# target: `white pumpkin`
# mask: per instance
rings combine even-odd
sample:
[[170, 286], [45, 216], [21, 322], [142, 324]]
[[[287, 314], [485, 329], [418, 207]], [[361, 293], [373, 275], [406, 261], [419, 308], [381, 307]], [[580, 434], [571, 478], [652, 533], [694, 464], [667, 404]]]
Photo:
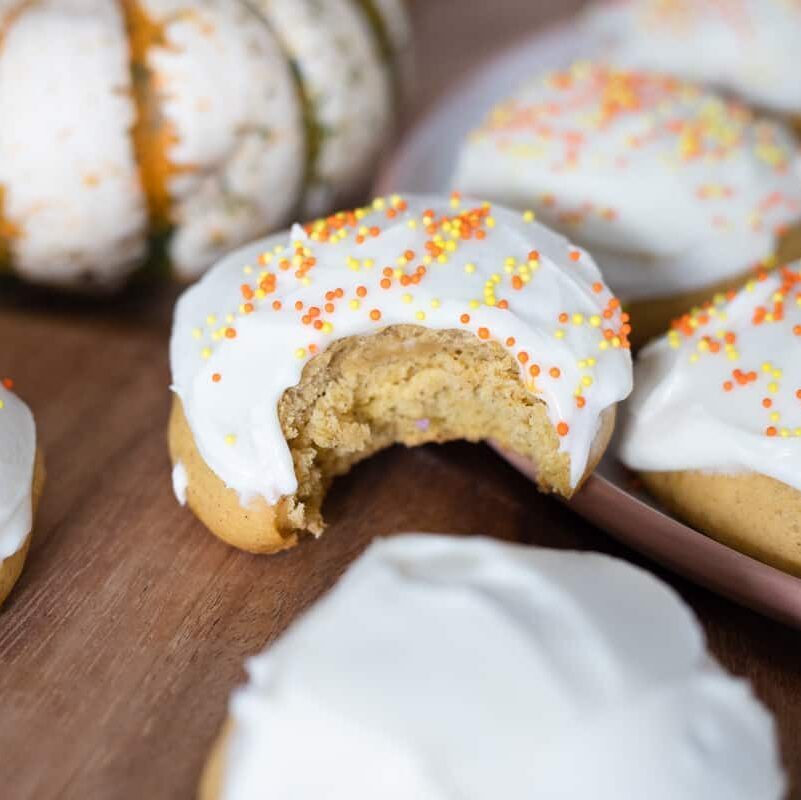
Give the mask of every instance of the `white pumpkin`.
[[410, 30], [403, 0], [0, 0], [0, 268], [31, 282], [80, 290], [119, 288], [150, 254], [166, 259], [179, 279], [194, 279], [226, 251], [287, 224], [293, 218], [320, 214], [359, 197], [394, 126], [400, 86], [408, 76]]

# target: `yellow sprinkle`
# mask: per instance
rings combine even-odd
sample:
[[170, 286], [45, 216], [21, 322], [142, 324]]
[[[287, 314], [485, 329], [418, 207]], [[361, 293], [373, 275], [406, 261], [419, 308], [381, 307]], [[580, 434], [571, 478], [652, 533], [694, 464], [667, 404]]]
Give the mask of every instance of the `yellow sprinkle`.
[[201, 352], [201, 354], [202, 358], [206, 359], [210, 358], [212, 352], [210, 348], [204, 348]]
[[440, 308], [441, 304], [440, 300], [435, 298], [431, 300], [431, 307], [435, 309]]
[[582, 379], [582, 384], [585, 386], [591, 386], [593, 383], [593, 378], [590, 376], [583, 376]]
[[565, 336], [565, 331], [561, 329], [559, 329], [554, 332], [554, 337], [558, 339], [563, 339]]
[[295, 351], [295, 355], [297, 359], [302, 359], [306, 357], [306, 350], [303, 348], [299, 348]]
[[473, 263], [467, 263], [464, 268], [465, 272], [469, 274], [471, 274], [475, 272], [476, 268], [475, 264]]
[[480, 301], [474, 299], [474, 300], [469, 301], [469, 307], [473, 309], [479, 308], [481, 304]]
[[330, 334], [333, 330], [333, 325], [329, 322], [324, 322], [322, 327], [321, 329], [324, 334]]
[[352, 310], [356, 310], [359, 309], [361, 304], [359, 300], [355, 299], [353, 299], [349, 302], [349, 306]]
[[192, 332], [192, 336], [196, 339], [200, 339], [202, 336], [202, 331], [199, 327], [195, 327]]
[[217, 322], [217, 317], [214, 315], [211, 315], [207, 316], [206, 321], [208, 325], [215, 325]]
[[537, 218], [534, 212], [530, 210], [526, 210], [523, 214], [523, 218], [525, 222], [532, 222]]
[[770, 382], [772, 383], [769, 383], [767, 388], [770, 393], [777, 393], [779, 389], [778, 383], [774, 382]]
[[764, 362], [761, 368], [763, 372], [771, 372], [772, 370], [772, 364], [769, 362]]
[[226, 444], [231, 445], [235, 444], [236, 442], [236, 436], [232, 434], [228, 434], [227, 436], [226, 434], [225, 440]]
[[252, 274], [253, 270], [252, 266], [247, 265], [243, 269], [244, 274], [248, 275]]
[[425, 320], [426, 316], [425, 312], [423, 311], [417, 311], [415, 315], [415, 317], [419, 320]]
[[776, 422], [780, 419], [780, 415], [779, 413], [774, 411], [770, 415], [770, 419], [772, 422]]
[[589, 321], [591, 326], [594, 327], [599, 327], [601, 323], [601, 319], [599, 315], [594, 315], [592, 316], [591, 316]]
[[580, 313], [576, 313], [575, 315], [574, 313], [572, 320], [574, 325], [579, 325], [583, 324], [584, 318], [582, 314]]
[[412, 302], [413, 298], [413, 296], [408, 293], [404, 293], [401, 298], [404, 303], [408, 304]]

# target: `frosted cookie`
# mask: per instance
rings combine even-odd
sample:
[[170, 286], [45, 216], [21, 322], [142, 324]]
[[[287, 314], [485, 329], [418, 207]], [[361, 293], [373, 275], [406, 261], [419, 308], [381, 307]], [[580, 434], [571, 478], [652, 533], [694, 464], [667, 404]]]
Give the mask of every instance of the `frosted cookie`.
[[570, 497], [599, 460], [613, 428], [615, 404], [630, 393], [631, 371], [626, 317], [588, 254], [521, 213], [451, 199], [392, 196], [352, 212], [343, 212], [257, 243], [228, 256], [180, 299], [176, 309], [171, 345], [174, 408], [169, 430], [176, 482], [190, 507], [215, 534], [236, 546], [256, 552], [271, 552], [295, 545], [299, 531], [323, 532], [320, 506], [331, 479], [379, 449], [394, 443], [411, 445], [462, 438], [475, 441], [491, 438], [538, 463], [540, 488]]
[[739, 96], [752, 105], [792, 119], [801, 131], [801, 86], [797, 78], [798, 64], [798, 43], [801, 38], [801, 4], [795, 0], [625, 0], [615, 0], [595, 5], [585, 18], [585, 25], [591, 34], [598, 37], [605, 52], [619, 64], [661, 71], [719, 87]]
[[266, 17], [280, 37], [298, 70], [308, 104], [311, 145], [310, 171], [303, 201], [303, 217], [320, 215], [341, 204], [354, 201], [366, 188], [381, 149], [392, 129], [393, 100], [391, 66], [384, 59], [369, 19], [358, 2], [350, 0], [256, 0], [254, 6]]
[[31, 413], [25, 404], [10, 391], [12, 384], [8, 378], [0, 382], [0, 606], [4, 602], [20, 575], [28, 552], [35, 510], [44, 484], [44, 470], [42, 456], [37, 453], [35, 424]]
[[801, 338], [801, 264], [794, 264], [757, 277], [737, 293], [717, 296], [711, 303], [677, 321], [670, 333], [641, 352], [635, 372], [635, 390], [627, 406], [626, 417], [619, 458], [639, 474], [648, 490], [678, 516], [715, 538], [761, 560], [801, 576]]
[[614, 69], [600, 64], [580, 63], [566, 71], [531, 80], [490, 112], [482, 126], [473, 132], [463, 146], [453, 184], [464, 192], [530, 210], [592, 252], [610, 286], [623, 299], [632, 316], [633, 341], [638, 344], [665, 330], [671, 320], [716, 291], [739, 285], [758, 264], [768, 265], [801, 257], [801, 159], [793, 135], [781, 125], [756, 118], [745, 108], [670, 77]]
[[182, 279], [195, 278], [222, 254], [261, 234], [284, 225], [299, 200], [306, 166], [306, 141], [300, 92], [276, 35], [246, 3], [229, 0], [125, 0], [139, 112], [134, 137], [155, 228], [171, 233], [166, 249], [174, 269]]
[[0, 1], [0, 236], [0, 272], [10, 268], [27, 280], [63, 287], [99, 289], [120, 285], [146, 254], [148, 218], [144, 193], [139, 182], [135, 154], [129, 131], [135, 123], [136, 115], [124, 20], [118, 4], [102, 0], [43, 0], [33, 3]]
[[408, 534], [374, 543], [334, 588], [266, 651], [248, 662], [249, 683], [232, 694], [226, 725], [207, 764], [199, 795], [202, 800], [260, 800], [267, 797], [408, 800], [472, 800], [566, 798], [677, 800], [780, 800], [785, 788], [772, 720], [744, 681], [726, 675], [707, 654], [701, 627], [674, 592], [641, 570], [605, 556], [544, 550], [482, 540]]

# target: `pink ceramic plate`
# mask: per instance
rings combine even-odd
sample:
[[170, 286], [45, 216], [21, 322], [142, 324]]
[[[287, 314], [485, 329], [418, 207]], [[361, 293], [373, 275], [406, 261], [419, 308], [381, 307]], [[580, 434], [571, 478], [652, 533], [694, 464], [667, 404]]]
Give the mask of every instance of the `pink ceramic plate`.
[[[569, 504], [576, 512], [643, 554], [690, 579], [755, 610], [801, 629], [801, 580], [744, 555], [709, 538], [664, 513], [631, 491], [629, 476], [611, 455], [607, 455], [597, 472]], [[458, 146], [463, 137], [498, 99], [511, 90], [526, 76], [548, 69], [559, 68], [589, 54], [592, 45], [573, 29], [559, 27], [525, 41], [492, 60], [459, 84], [408, 134], [378, 180], [376, 194], [395, 192], [440, 193], [448, 190]], [[500, 453], [525, 475], [533, 476], [533, 466], [513, 454]]]

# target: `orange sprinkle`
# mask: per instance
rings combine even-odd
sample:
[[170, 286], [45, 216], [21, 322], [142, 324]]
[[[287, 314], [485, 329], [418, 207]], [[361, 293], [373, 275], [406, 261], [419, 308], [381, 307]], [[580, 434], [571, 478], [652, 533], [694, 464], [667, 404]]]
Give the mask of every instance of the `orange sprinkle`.
[[762, 400], [762, 406], [767, 409], [772, 407], [773, 403], [772, 399], [767, 397]]
[[497, 306], [500, 309], [504, 310], [508, 309], [508, 301], [504, 299], [498, 301]]
[[14, 385], [14, 380], [9, 377], [5, 377], [2, 381], [2, 385], [9, 391], [13, 389]]
[[357, 296], [361, 298], [365, 297], [367, 295], [367, 291], [366, 287], [362, 286], [358, 286], [360, 287], [357, 287], [356, 292]]
[[603, 284], [599, 282], [595, 282], [592, 286], [592, 288], [595, 293], [599, 293], [603, 291]]
[[576, 397], [576, 404], [578, 408], [582, 408], [585, 407], [586, 403], [586, 399], [582, 396], [581, 397], [580, 395]]
[[514, 346], [516, 341], [514, 337], [508, 337], [506, 340], [506, 346], [508, 347], [512, 347]]
[[517, 357], [521, 364], [525, 364], [529, 361], [529, 356], [527, 352], [523, 351], [521, 351], [518, 355]]
[[216, 383], [220, 382], [221, 378], [222, 377], [220, 373], [214, 373], [212, 376], [212, 381]]
[[302, 301], [298, 300], [295, 304], [295, 308], [298, 312], [302, 310], [304, 305]]
[[766, 430], [765, 432], [767, 436], [772, 437], [776, 436], [777, 434], [777, 429], [773, 426], [769, 426]]
[[469, 315], [465, 313], [460, 316], [460, 322], [464, 324], [468, 324], [470, 321], [470, 317]]
[[485, 327], [480, 327], [477, 332], [478, 337], [482, 339], [488, 339], [490, 335], [489, 330]]
[[373, 321], [377, 321], [381, 319], [381, 314], [380, 310], [376, 309], [372, 309], [370, 313], [370, 317]]
[[560, 323], [567, 323], [569, 320], [569, 316], [567, 313], [563, 312], [561, 313], [560, 313], [558, 318]]
[[325, 304], [324, 309], [326, 313], [331, 314], [335, 311], [335, 307], [334, 304], [329, 302]]
[[557, 433], [562, 437], [566, 436], [569, 432], [569, 425], [563, 421], [558, 423], [557, 428]]
[[534, 364], [529, 368], [529, 372], [531, 376], [535, 378], [539, 376], [541, 371], [539, 365], [535, 364]]
[[581, 257], [581, 253], [578, 251], [574, 250], [570, 252], [569, 256], [571, 260], [575, 262], [579, 261]]
[[282, 307], [282, 302], [279, 300], [274, 300], [272, 304], [272, 308], [277, 311], [281, 309]]
[[733, 383], [730, 381], [726, 381], [723, 383], [723, 387], [724, 391], [729, 392], [733, 390]]
[[561, 372], [559, 368], [557, 367], [552, 367], [549, 371], [550, 376], [555, 379], [557, 379], [561, 376]]
[[237, 334], [235, 329], [230, 327], [226, 329], [225, 334], [226, 337], [231, 339], [235, 338]]

